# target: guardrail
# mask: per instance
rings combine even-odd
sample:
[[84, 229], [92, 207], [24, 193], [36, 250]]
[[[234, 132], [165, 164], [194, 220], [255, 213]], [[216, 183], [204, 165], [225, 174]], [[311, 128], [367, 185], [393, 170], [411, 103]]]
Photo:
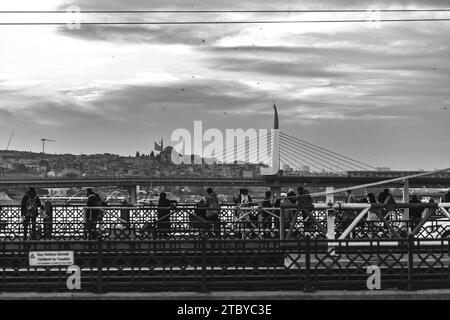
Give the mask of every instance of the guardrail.
[[209, 241], [205, 238], [199, 240], [169, 241], [105, 241], [100, 238], [95, 241], [16, 241], [0, 242], [0, 291], [67, 291], [68, 266], [31, 267], [28, 260], [30, 251], [74, 251], [74, 267], [79, 268], [81, 290], [99, 293], [114, 291], [195, 291], [203, 292], [221, 290], [368, 290], [369, 277], [378, 272], [380, 289], [396, 289], [405, 290], [450, 288], [450, 249], [448, 240], [418, 240], [411, 236], [407, 239], [391, 240], [320, 240], [307, 238], [302, 240], [221, 240]]
[[[303, 239], [307, 236], [317, 239], [368, 239], [405, 238], [410, 234], [422, 239], [430, 238], [434, 239], [450, 237], [450, 204], [400, 204], [391, 207], [381, 204], [315, 204], [304, 207], [284, 205], [280, 208], [244, 207], [239, 208], [232, 205], [225, 205], [215, 209], [211, 208], [203, 209], [190, 205], [167, 208], [159, 208], [155, 206], [141, 207], [111, 207], [89, 208], [101, 210], [103, 217], [95, 226], [96, 235], [106, 240], [155, 240], [159, 239], [188, 240], [198, 239], [203, 237], [220, 240], [231, 239]], [[89, 238], [86, 218], [86, 206], [47, 206], [46, 212], [47, 216], [37, 218], [32, 238], [52, 240], [81, 240]], [[19, 206], [3, 206], [0, 211], [0, 240], [14, 241], [24, 238], [24, 226], [21, 219]], [[422, 211], [420, 219], [406, 219], [405, 209], [418, 209]], [[218, 212], [217, 218], [207, 216], [207, 211]], [[29, 224], [29, 230], [33, 230], [33, 225]]]

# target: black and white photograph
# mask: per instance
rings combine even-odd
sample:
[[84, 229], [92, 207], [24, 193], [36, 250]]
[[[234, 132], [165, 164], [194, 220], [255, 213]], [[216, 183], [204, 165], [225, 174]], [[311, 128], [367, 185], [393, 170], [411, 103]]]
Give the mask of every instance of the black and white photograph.
[[450, 2], [446, 0], [319, 0], [315, 1], [217, 0], [0, 0], [0, 300], [84, 300], [146, 300], [157, 308], [159, 300], [166, 300], [165, 317], [179, 319], [228, 318], [278, 318], [281, 314], [280, 300], [450, 300]]

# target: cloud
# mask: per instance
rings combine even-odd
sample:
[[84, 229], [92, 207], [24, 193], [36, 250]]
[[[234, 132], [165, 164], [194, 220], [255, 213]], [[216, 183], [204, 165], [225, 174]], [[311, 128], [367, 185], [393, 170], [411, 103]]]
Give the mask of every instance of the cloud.
[[64, 35], [85, 40], [114, 42], [125, 43], [140, 43], [163, 44], [179, 44], [197, 46], [202, 46], [214, 44], [224, 38], [236, 35], [240, 32], [238, 28], [228, 28], [225, 30], [218, 29], [210, 26], [191, 26], [187, 28], [180, 26], [112, 26], [90, 25], [84, 25], [79, 29], [70, 29], [63, 27], [59, 28], [59, 32]]

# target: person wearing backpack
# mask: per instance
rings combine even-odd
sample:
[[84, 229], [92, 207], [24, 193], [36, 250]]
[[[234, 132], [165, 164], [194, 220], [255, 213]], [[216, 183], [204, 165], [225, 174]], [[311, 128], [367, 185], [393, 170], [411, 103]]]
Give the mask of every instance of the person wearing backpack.
[[24, 231], [23, 240], [27, 240], [28, 236], [28, 229], [31, 223], [31, 239], [34, 240], [36, 239], [36, 220], [39, 215], [39, 211], [44, 209], [34, 187], [30, 187], [22, 199], [21, 206], [21, 212], [22, 222], [24, 227]]

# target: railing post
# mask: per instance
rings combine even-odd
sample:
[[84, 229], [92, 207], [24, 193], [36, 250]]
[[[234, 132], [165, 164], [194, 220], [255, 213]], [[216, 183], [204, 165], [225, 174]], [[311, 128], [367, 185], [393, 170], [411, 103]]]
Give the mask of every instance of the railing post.
[[202, 246], [201, 263], [201, 269], [202, 267], [201, 275], [202, 279], [201, 280], [201, 292], [204, 293], [208, 292], [207, 289], [207, 278], [206, 269], [207, 265], [206, 256], [206, 241], [207, 241], [205, 236], [203, 236], [202, 239], [201, 248]]
[[44, 205], [46, 217], [43, 220], [44, 229], [43, 231], [44, 235], [44, 239], [48, 239], [49, 241], [52, 237], [53, 225], [53, 207], [51, 201], [46, 201]]
[[414, 289], [414, 261], [413, 257], [414, 243], [414, 236], [409, 234], [408, 239], [408, 285], [407, 290], [409, 291], [413, 291]]
[[311, 278], [310, 280], [311, 274], [310, 265], [311, 259], [311, 255], [310, 250], [311, 242], [310, 235], [307, 235], [305, 239], [305, 287], [304, 291], [307, 292], [312, 292], [311, 285]]
[[96, 293], [99, 294], [103, 293], [103, 278], [102, 280], [103, 274], [103, 263], [102, 259], [103, 251], [102, 253], [103, 247], [102, 249], [103, 246], [101, 237], [98, 237], [97, 240], [97, 284]]
[[[402, 193], [403, 199], [403, 203], [409, 203], [409, 181], [410, 180], [406, 179], [402, 181], [404, 182], [403, 187]], [[412, 230], [410, 230], [409, 221], [410, 220], [409, 215], [409, 209], [404, 207], [402, 217], [402, 221], [406, 221], [404, 223], [408, 234], [410, 234]]]
[[283, 208], [280, 209], [279, 225], [280, 231], [280, 240], [284, 240], [285, 238], [285, 209]]

